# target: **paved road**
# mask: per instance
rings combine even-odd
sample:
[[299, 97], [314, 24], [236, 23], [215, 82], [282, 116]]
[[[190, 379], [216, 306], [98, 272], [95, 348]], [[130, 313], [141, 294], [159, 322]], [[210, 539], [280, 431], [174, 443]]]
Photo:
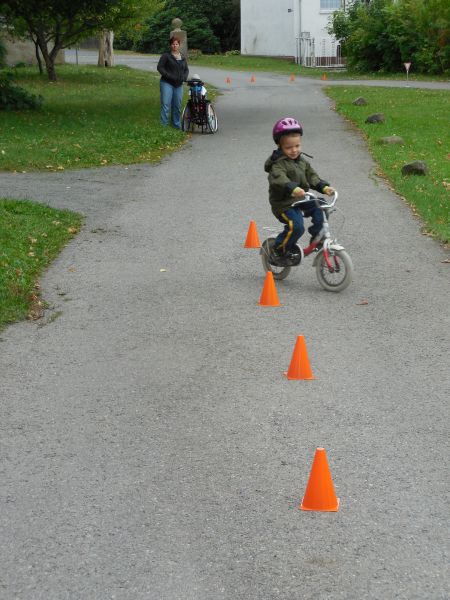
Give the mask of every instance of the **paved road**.
[[[0, 597], [6, 599], [297, 600], [312, 599], [448, 599], [448, 403], [448, 267], [442, 247], [420, 232], [420, 225], [405, 204], [379, 179], [363, 142], [331, 109], [318, 81], [301, 80], [289, 85], [285, 77], [260, 74], [252, 85], [247, 73], [233, 74], [232, 85], [225, 85], [223, 72], [199, 69], [200, 74], [223, 89], [217, 104], [221, 130], [214, 136], [195, 135], [185, 148], [156, 166], [142, 165], [60, 173], [1, 175], [2, 195], [33, 198], [52, 205], [80, 210], [86, 215], [86, 226], [42, 279], [43, 294], [51, 306], [42, 322], [16, 324], [0, 334], [1, 428]], [[277, 286], [282, 308], [266, 310], [257, 306], [264, 278], [257, 252], [242, 249], [250, 218], [256, 221], [261, 237], [275, 222], [270, 213], [262, 163], [271, 150], [270, 125], [284, 113], [299, 116], [305, 124], [304, 150], [315, 156], [314, 166], [340, 190], [345, 223], [339, 236], [355, 261], [355, 281], [343, 294], [321, 291], [309, 262]], [[316, 446], [325, 446], [342, 508], [336, 514], [298, 511]], [[304, 334], [316, 380], [290, 383], [282, 377], [298, 334]]]

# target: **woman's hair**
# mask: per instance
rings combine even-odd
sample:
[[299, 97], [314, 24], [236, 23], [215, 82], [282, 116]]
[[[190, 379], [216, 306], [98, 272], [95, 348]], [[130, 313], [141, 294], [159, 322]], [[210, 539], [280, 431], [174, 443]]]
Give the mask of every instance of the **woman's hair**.
[[172, 36], [169, 41], [171, 45], [174, 41], [176, 41], [181, 45], [180, 39], [175, 36]]

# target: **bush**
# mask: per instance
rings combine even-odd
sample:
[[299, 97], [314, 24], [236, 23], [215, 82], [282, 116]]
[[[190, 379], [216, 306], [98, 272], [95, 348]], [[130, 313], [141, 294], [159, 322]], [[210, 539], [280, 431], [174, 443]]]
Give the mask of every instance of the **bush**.
[[2, 67], [5, 65], [6, 55], [6, 49], [3, 42], [1, 38], [0, 39], [0, 67]]
[[203, 54], [201, 50], [192, 48], [188, 50], [188, 60], [194, 60], [200, 58]]
[[347, 10], [334, 13], [329, 30], [340, 41], [343, 55], [347, 57], [347, 66], [358, 71], [381, 71], [394, 72], [403, 71], [403, 62], [412, 62], [414, 71], [421, 73], [445, 73], [450, 67], [450, 5], [447, 0], [430, 0], [426, 3], [420, 0], [373, 0], [369, 3], [357, 0]]
[[[169, 38], [172, 27], [171, 23], [173, 19], [179, 17], [179, 8], [175, 8], [163, 9], [146, 21], [142, 31], [141, 38], [135, 45], [135, 50], [148, 53], [154, 53], [158, 54], [169, 50]], [[219, 51], [220, 47], [218, 38], [214, 35], [210, 26], [206, 18], [195, 14], [183, 14], [183, 26], [188, 32], [188, 45], [201, 51], [207, 53], [213, 53]]]
[[121, 30], [116, 33], [114, 39], [114, 46], [116, 49], [127, 50], [133, 50], [136, 46], [141, 38], [143, 26], [140, 23], [135, 25]]
[[41, 107], [43, 100], [42, 96], [37, 96], [28, 92], [14, 83], [14, 74], [10, 72], [0, 73], [0, 110], [13, 110], [36, 109]]

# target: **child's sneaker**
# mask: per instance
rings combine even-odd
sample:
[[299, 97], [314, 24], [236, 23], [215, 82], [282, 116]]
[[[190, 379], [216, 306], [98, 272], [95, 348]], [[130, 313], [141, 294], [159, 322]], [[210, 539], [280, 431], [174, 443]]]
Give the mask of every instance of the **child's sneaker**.
[[273, 247], [271, 251], [272, 257], [272, 261], [275, 266], [288, 266], [288, 263], [289, 257], [288, 253], [283, 252], [283, 249]]

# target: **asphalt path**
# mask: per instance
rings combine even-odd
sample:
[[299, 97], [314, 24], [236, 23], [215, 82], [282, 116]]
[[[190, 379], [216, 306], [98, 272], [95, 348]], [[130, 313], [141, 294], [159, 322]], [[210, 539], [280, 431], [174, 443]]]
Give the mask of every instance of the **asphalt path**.
[[[0, 597], [6, 599], [297, 600], [312, 599], [440, 599], [449, 598], [448, 556], [448, 265], [443, 247], [420, 232], [420, 224], [406, 204], [379, 177], [362, 138], [336, 114], [321, 88], [324, 82], [267, 74], [231, 73], [231, 84], [224, 83], [227, 72], [198, 68], [199, 74], [222, 91], [216, 102], [220, 130], [214, 135], [194, 134], [185, 147], [160, 163], [54, 173], [1, 174], [2, 196], [32, 199], [86, 214], [85, 226], [41, 279], [43, 295], [50, 305], [42, 320], [11, 325], [0, 335], [1, 425]], [[250, 219], [255, 219], [261, 239], [277, 224], [269, 209], [263, 162], [273, 149], [270, 132], [274, 120], [287, 113], [304, 122], [304, 150], [314, 156], [313, 166], [340, 191], [340, 213], [333, 215], [333, 228], [352, 257], [356, 273], [351, 287], [337, 295], [320, 289], [309, 259], [277, 287], [282, 307], [264, 309], [257, 304], [265, 277], [257, 251], [242, 248]], [[341, 508], [336, 514], [299, 511], [315, 449], [325, 446]], [[287, 381], [284, 377], [298, 334], [305, 337], [315, 381]], [[155, 69], [152, 60], [138, 62], [140, 68]]]

